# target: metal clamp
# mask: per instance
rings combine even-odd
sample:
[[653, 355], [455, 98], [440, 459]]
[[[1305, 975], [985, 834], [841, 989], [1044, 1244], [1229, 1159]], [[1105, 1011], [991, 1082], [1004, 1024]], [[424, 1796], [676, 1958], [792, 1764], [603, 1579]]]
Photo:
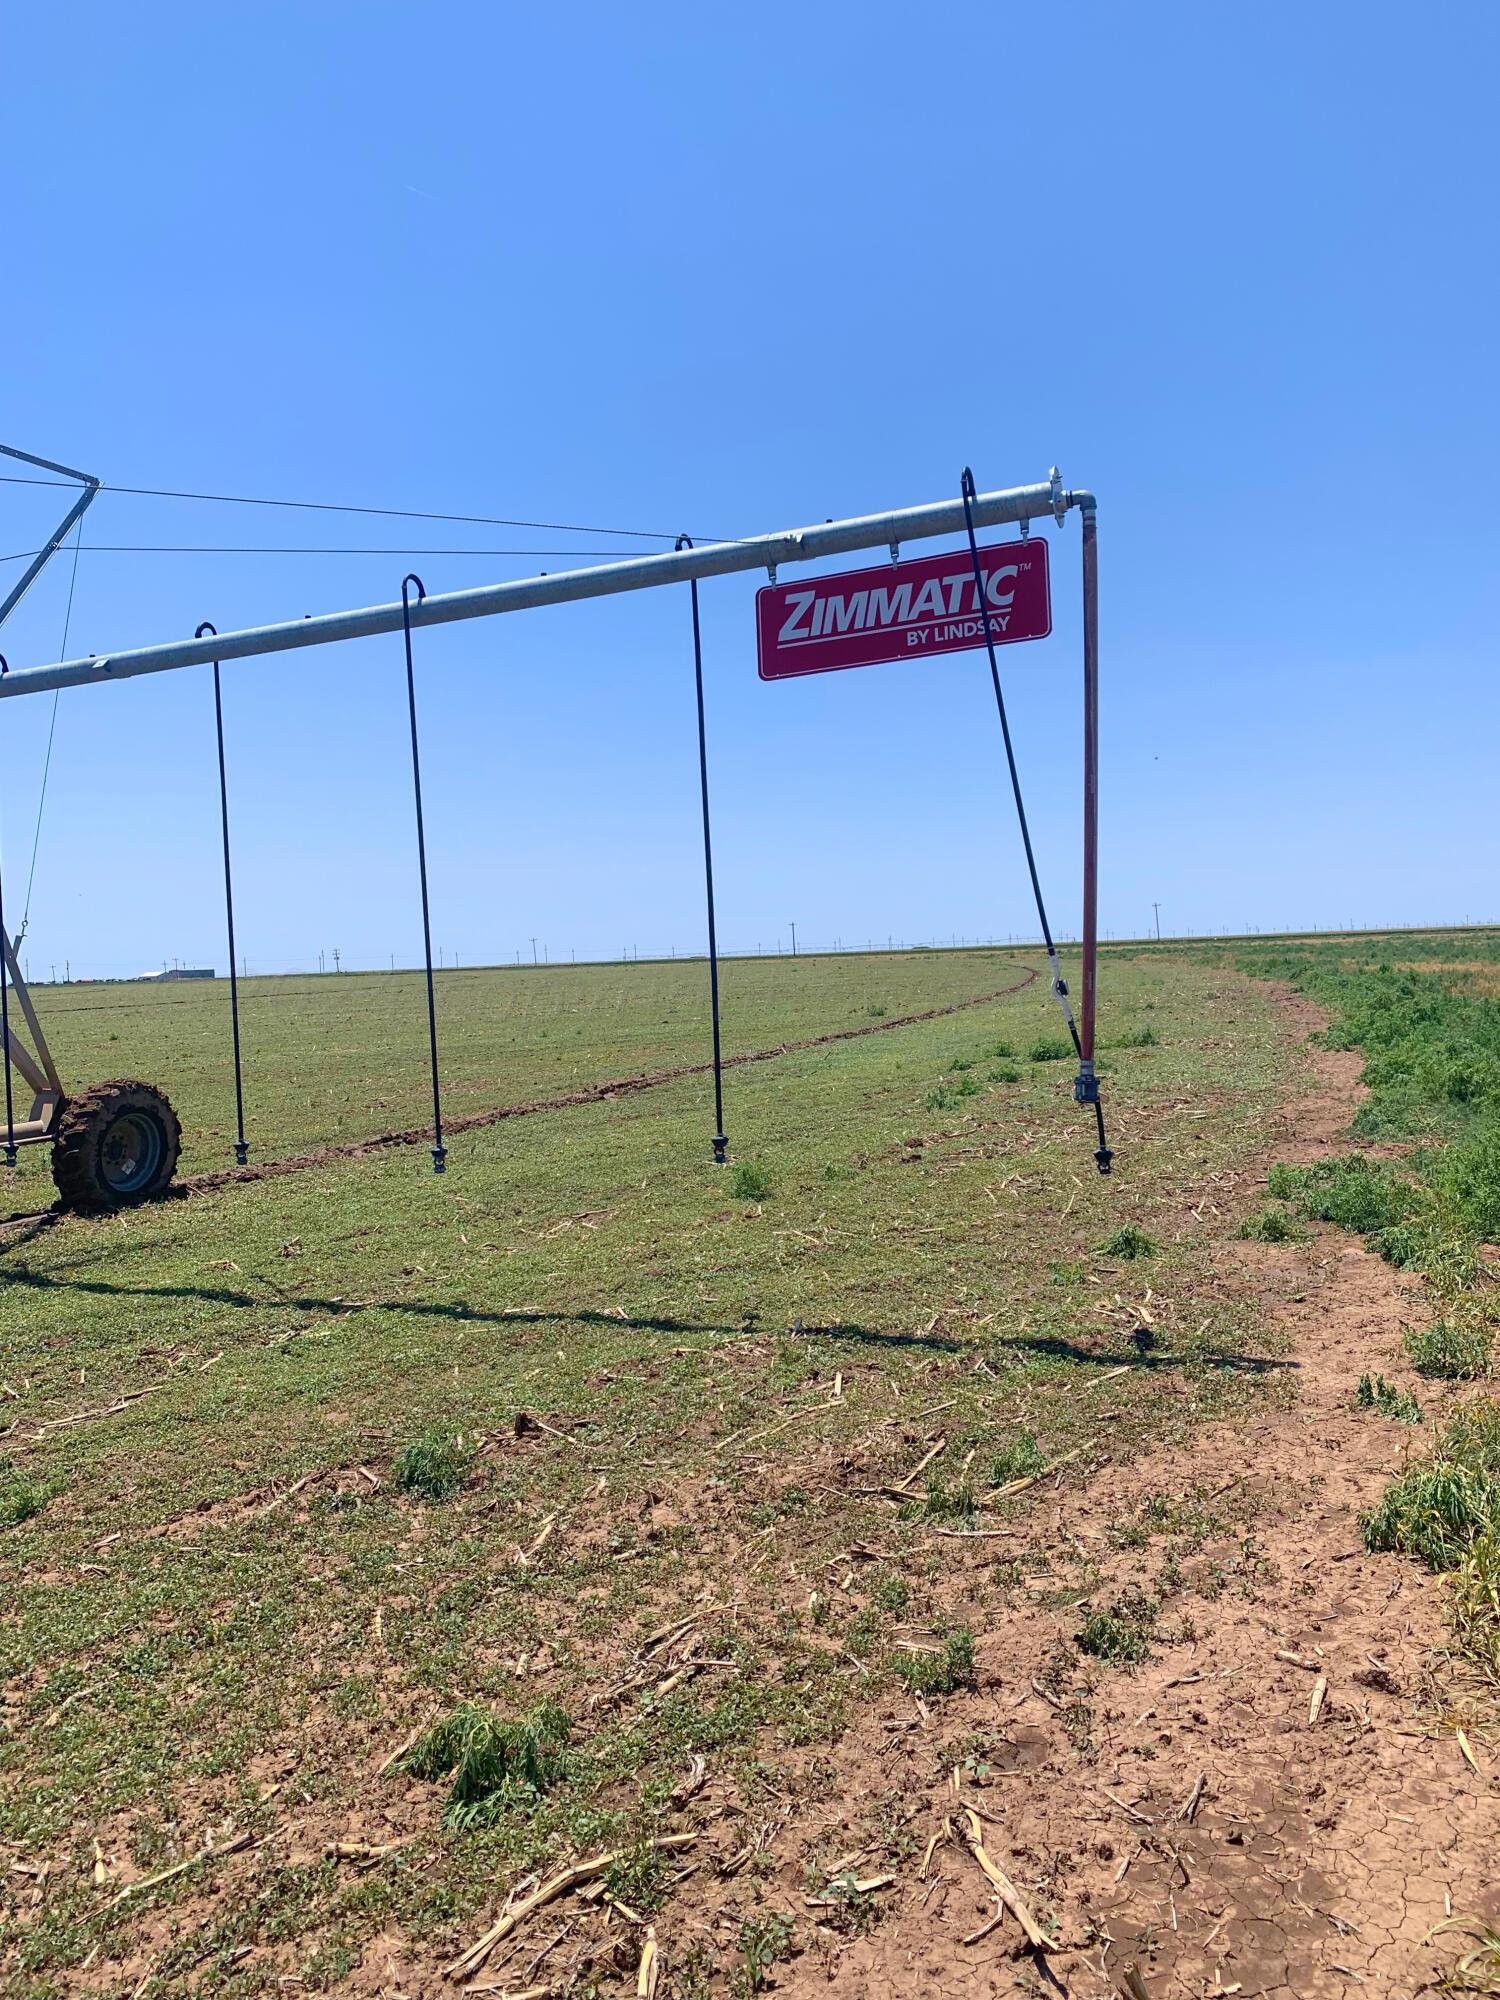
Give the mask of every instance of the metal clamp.
[[1059, 526], [1064, 524], [1068, 508], [1068, 499], [1062, 486], [1059, 468], [1055, 465], [1050, 468], [1049, 480], [1052, 497], [1052, 511]]
[[900, 559], [900, 543], [893, 538], [889, 545], [889, 551], [893, 566], [899, 565]]

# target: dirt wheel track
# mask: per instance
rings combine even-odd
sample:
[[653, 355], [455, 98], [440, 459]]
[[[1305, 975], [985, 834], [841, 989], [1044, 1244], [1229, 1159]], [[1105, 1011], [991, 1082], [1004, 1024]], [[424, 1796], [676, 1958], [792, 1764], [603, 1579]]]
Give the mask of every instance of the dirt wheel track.
[[[1500, 1768], [1490, 1747], [1469, 1767], [1435, 1697], [1432, 1667], [1446, 1631], [1446, 1586], [1402, 1557], [1365, 1552], [1358, 1522], [1414, 1443], [1412, 1431], [1356, 1410], [1351, 1391], [1367, 1367], [1409, 1376], [1399, 1352], [1403, 1321], [1421, 1314], [1420, 1286], [1331, 1229], [1308, 1248], [1225, 1243], [1224, 1275], [1253, 1290], [1290, 1335], [1295, 1394], [1270, 1397], [1261, 1415], [1199, 1430], [1186, 1446], [1105, 1468], [1084, 1487], [1039, 1504], [1012, 1542], [953, 1542], [956, 1602], [969, 1574], [1040, 1543], [1062, 1583], [1085, 1556], [1099, 1575], [1091, 1602], [1148, 1579], [1161, 1554], [1114, 1547], [1106, 1532], [1157, 1494], [1243, 1495], [1252, 1505], [1236, 1534], [1201, 1552], [1227, 1569], [1219, 1595], [1167, 1601], [1162, 1628], [1181, 1632], [1139, 1672], [1100, 1666], [1085, 1754], [1070, 1736], [1067, 1716], [1035, 1690], [1078, 1627], [1077, 1610], [1023, 1605], [977, 1632], [978, 1691], [946, 1701], [914, 1724], [911, 1700], [895, 1698], [866, 1713], [833, 1753], [827, 1818], [796, 1826], [801, 1852], [858, 1849], [876, 1799], [898, 1793], [917, 1852], [892, 1908], [868, 1936], [829, 1942], [777, 1970], [776, 1992], [912, 2000], [1055, 1992], [1083, 2000], [1125, 1992], [1125, 1967], [1138, 1965], [1149, 1996], [1236, 1994], [1278, 2000], [1428, 1993], [1462, 1948], [1457, 1935], [1430, 1936], [1452, 1913], [1500, 1924]], [[959, 1840], [939, 1841], [926, 1881], [917, 1878], [922, 1849], [965, 1799], [981, 1807], [987, 1848], [1037, 1911], [1054, 1916], [1061, 1945], [1041, 1969], [1009, 1919], [974, 1946], [961, 1943], [996, 1914], [995, 1896]], [[1293, 1110], [1276, 1158], [1316, 1159], [1335, 1147], [1357, 1103], [1359, 1056], [1319, 1053], [1320, 1090]], [[988, 1733], [987, 1775], [952, 1777], [942, 1748]], [[800, 1864], [776, 1882], [789, 1904], [801, 1902]], [[1318, 1025], [1305, 1002], [1286, 1000], [1297, 1025]], [[1308, 1720], [1318, 1679], [1328, 1684], [1317, 1723]], [[1201, 1801], [1184, 1815], [1201, 1774]]]

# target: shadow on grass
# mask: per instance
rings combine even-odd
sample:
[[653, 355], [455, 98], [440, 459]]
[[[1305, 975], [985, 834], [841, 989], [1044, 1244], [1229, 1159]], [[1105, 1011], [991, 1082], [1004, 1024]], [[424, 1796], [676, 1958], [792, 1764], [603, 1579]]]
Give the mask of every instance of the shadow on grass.
[[661, 1316], [629, 1316], [590, 1309], [548, 1311], [524, 1309], [486, 1310], [461, 1301], [443, 1304], [428, 1301], [334, 1299], [285, 1293], [275, 1289], [262, 1296], [226, 1287], [183, 1285], [127, 1286], [100, 1279], [64, 1278], [23, 1269], [0, 1271], [0, 1297], [8, 1287], [131, 1299], [189, 1299], [238, 1309], [281, 1309], [343, 1318], [371, 1311], [499, 1325], [582, 1324], [675, 1334], [741, 1335], [746, 1326], [690, 1321]]
[[1010, 1336], [994, 1343], [991, 1351], [996, 1354], [1014, 1354], [1018, 1359], [1041, 1358], [1084, 1367], [1180, 1370], [1194, 1365], [1247, 1374], [1260, 1374], [1294, 1370], [1301, 1366], [1296, 1360], [1214, 1350], [1186, 1354], [1134, 1348], [1127, 1352], [1115, 1351], [1097, 1352], [1055, 1335]]
[[872, 1328], [856, 1323], [834, 1323], [821, 1326], [799, 1325], [789, 1337], [813, 1341], [822, 1340], [862, 1344], [879, 1349], [914, 1349], [951, 1354], [974, 1352], [975, 1342], [950, 1336]]

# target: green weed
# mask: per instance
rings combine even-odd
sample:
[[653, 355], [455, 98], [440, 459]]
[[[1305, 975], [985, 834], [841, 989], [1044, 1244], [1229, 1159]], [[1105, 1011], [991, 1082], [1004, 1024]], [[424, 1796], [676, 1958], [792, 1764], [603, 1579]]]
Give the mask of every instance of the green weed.
[[1307, 1232], [1284, 1207], [1270, 1202], [1255, 1215], [1247, 1218], [1241, 1223], [1236, 1233], [1239, 1238], [1269, 1243], [1301, 1243], [1308, 1240]]
[[1446, 1147], [1429, 1172], [1432, 1183], [1458, 1211], [1469, 1230], [1481, 1241], [1500, 1241], [1500, 1129], [1490, 1129], [1470, 1141]]
[[883, 1611], [896, 1618], [904, 1617], [910, 1604], [910, 1586], [902, 1576], [893, 1571], [885, 1571], [880, 1574], [872, 1594], [872, 1601]]
[[478, 1705], [464, 1704], [430, 1726], [401, 1760], [403, 1768], [419, 1779], [434, 1781], [451, 1775], [452, 1783], [443, 1818], [447, 1826], [464, 1827], [488, 1823], [507, 1807], [536, 1800], [551, 1787], [562, 1773], [564, 1752], [570, 1732], [569, 1718], [555, 1703], [545, 1702], [517, 1717], [503, 1718]]
[[1037, 1439], [1032, 1431], [1022, 1426], [1012, 1439], [995, 1452], [990, 1463], [991, 1484], [1001, 1487], [1019, 1478], [1034, 1477], [1044, 1469], [1045, 1459]]
[[610, 1868], [605, 1878], [607, 1891], [628, 1908], [638, 1912], [649, 1913], [660, 1905], [672, 1866], [669, 1855], [649, 1839], [643, 1839], [630, 1846]]
[[472, 1470], [477, 1454], [476, 1447], [462, 1436], [433, 1430], [405, 1446], [396, 1458], [393, 1470], [394, 1482], [399, 1489], [415, 1493], [430, 1501], [441, 1502], [451, 1498], [462, 1487]]
[[1134, 1261], [1152, 1257], [1157, 1254], [1158, 1246], [1155, 1240], [1134, 1224], [1125, 1224], [1114, 1232], [1100, 1247], [1100, 1254], [1117, 1260]]
[[1089, 1611], [1074, 1639], [1081, 1650], [1110, 1664], [1135, 1667], [1147, 1658], [1158, 1609], [1156, 1603], [1137, 1588], [1129, 1587], [1106, 1609]]
[[10, 1468], [0, 1468], [0, 1528], [17, 1526], [36, 1517], [62, 1489], [61, 1479], [41, 1481]]
[[1381, 1373], [1371, 1374], [1367, 1372], [1360, 1377], [1355, 1398], [1360, 1407], [1375, 1410], [1378, 1414], [1409, 1424], [1421, 1424], [1425, 1415], [1415, 1397], [1392, 1384]]
[[1028, 1052], [1028, 1059], [1035, 1064], [1067, 1060], [1074, 1052], [1070, 1042], [1060, 1037], [1041, 1037], [1033, 1043]]
[[1135, 1048], [1157, 1046], [1158, 1037], [1152, 1024], [1148, 1023], [1136, 1028], [1126, 1030], [1113, 1038], [1113, 1046], [1117, 1048]]
[[892, 1654], [890, 1662], [892, 1669], [911, 1692], [924, 1696], [949, 1694], [974, 1683], [974, 1645], [972, 1633], [965, 1627], [949, 1635], [937, 1651], [899, 1651]]
[[1457, 1411], [1429, 1458], [1409, 1468], [1390, 1486], [1377, 1507], [1364, 1520], [1366, 1543], [1373, 1550], [1396, 1550], [1416, 1556], [1434, 1570], [1452, 1570], [1462, 1563], [1482, 1537], [1500, 1528], [1500, 1404], [1483, 1398]]
[[972, 1486], [966, 1478], [951, 1485], [938, 1476], [929, 1473], [925, 1494], [921, 1504], [921, 1513], [928, 1519], [947, 1521], [971, 1521], [977, 1511], [977, 1500]]
[[1423, 1327], [1408, 1327], [1403, 1344], [1417, 1371], [1426, 1377], [1455, 1380], [1474, 1380], [1489, 1374], [1493, 1358], [1494, 1328], [1475, 1313], [1455, 1314]]
[[729, 1191], [733, 1198], [749, 1202], [760, 1202], [766, 1199], [771, 1192], [772, 1185], [769, 1175], [763, 1167], [753, 1162], [741, 1162], [735, 1166], [730, 1178]]
[[1364, 1234], [1389, 1227], [1405, 1219], [1413, 1207], [1412, 1189], [1383, 1165], [1356, 1154], [1349, 1157], [1325, 1161], [1309, 1168], [1274, 1167], [1268, 1177], [1269, 1191], [1274, 1197], [1293, 1200], [1306, 1218], [1327, 1221], [1353, 1232]]
[[785, 1911], [767, 1910], [746, 1918], [741, 1923], [738, 1940], [743, 1972], [743, 1992], [752, 1995], [766, 1990], [771, 1969], [786, 1955], [794, 1934], [794, 1921]]

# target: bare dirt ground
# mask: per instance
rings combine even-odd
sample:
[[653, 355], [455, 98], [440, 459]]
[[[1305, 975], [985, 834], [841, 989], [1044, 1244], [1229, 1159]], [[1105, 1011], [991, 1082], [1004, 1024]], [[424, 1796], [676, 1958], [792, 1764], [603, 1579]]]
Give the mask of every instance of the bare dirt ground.
[[[1136, 1459], [1036, 1507], [1024, 1543], [1045, 1549], [1057, 1596], [1086, 1574], [1096, 1603], [1133, 1586], [1161, 1591], [1159, 1552], [1108, 1534], [1161, 1495], [1234, 1514], [1229, 1534], [1211, 1532], [1183, 1567], [1182, 1592], [1166, 1594], [1153, 1657], [1138, 1670], [1098, 1664], [1081, 1699], [1076, 1659], [1060, 1673], [1079, 1620], [1074, 1604], [1025, 1604], [977, 1629], [978, 1690], [923, 1709], [908, 1696], [870, 1707], [832, 1755], [825, 1824], [768, 1829], [786, 1903], [807, 1909], [806, 1857], [833, 1854], [861, 1877], [890, 1871], [871, 1837], [875, 1802], [909, 1829], [912, 1861], [871, 1898], [882, 1910], [874, 1927], [849, 1937], [830, 1922], [820, 1943], [774, 1969], [775, 1992], [902, 1996], [1243, 1994], [1278, 1999], [1427, 1992], [1458, 1950], [1452, 1934], [1430, 1935], [1451, 1915], [1500, 1918], [1495, 1850], [1500, 1794], [1491, 1753], [1471, 1767], [1445, 1717], [1432, 1670], [1445, 1630], [1444, 1586], [1402, 1557], [1365, 1553], [1357, 1521], [1411, 1448], [1412, 1432], [1355, 1409], [1351, 1391], [1366, 1368], [1401, 1374], [1402, 1322], [1421, 1313], [1420, 1287], [1331, 1229], [1309, 1246], [1225, 1243], [1225, 1278], [1253, 1288], [1290, 1338], [1288, 1377], [1296, 1386], [1251, 1421], [1199, 1430], [1185, 1447]], [[1317, 1094], [1290, 1108], [1273, 1157], [1308, 1161], [1336, 1148], [1358, 1100], [1358, 1056], [1319, 1053]], [[1034, 1951], [1001, 1901], [971, 1847], [975, 1828], [987, 1854], [1038, 1918], [1056, 1924], [1055, 1948]], [[1017, 1537], [953, 1543], [955, 1602], [965, 1598], [962, 1570], [1005, 1560], [1023, 1544]], [[729, 1941], [709, 1920], [699, 1941], [720, 1964]]]

